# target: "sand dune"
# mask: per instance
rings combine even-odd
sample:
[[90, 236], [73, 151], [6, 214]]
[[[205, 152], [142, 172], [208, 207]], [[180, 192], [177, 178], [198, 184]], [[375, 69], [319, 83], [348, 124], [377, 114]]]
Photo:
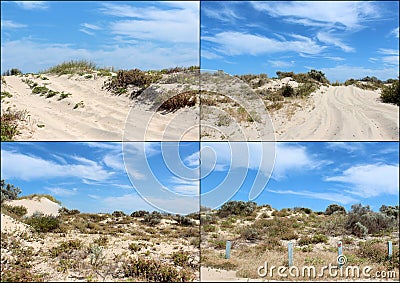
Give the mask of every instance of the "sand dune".
[[[335, 87], [331, 86], [329, 87], [324, 87], [312, 94], [310, 98], [302, 105], [301, 109], [297, 109], [290, 120], [280, 114], [274, 115], [272, 117], [275, 130], [278, 140], [360, 140], [364, 141], [373, 140], [399, 140], [399, 108], [395, 105], [383, 103], [379, 101], [379, 91], [363, 90], [353, 86], [343, 86]], [[286, 110], [282, 109], [281, 113]]]
[[36, 212], [43, 213], [41, 214], [47, 215], [58, 216], [60, 212], [58, 212], [61, 207], [60, 205], [44, 197], [38, 198], [39, 197], [35, 197], [31, 199], [23, 199], [8, 201], [7, 202], [8, 205], [17, 206], [23, 206], [27, 208], [27, 212], [26, 216], [31, 216]]
[[[197, 85], [187, 85], [179, 83], [156, 83], [148, 93], [144, 93], [137, 98], [131, 99], [125, 95], [115, 95], [101, 88], [107, 79], [103, 77], [89, 78], [77, 75], [71, 76], [65, 75], [59, 76], [45, 75], [48, 80], [32, 75], [26, 76], [5, 76], [6, 85], [2, 85], [2, 90], [10, 93], [13, 97], [2, 99], [2, 110], [8, 107], [28, 111], [29, 117], [21, 128], [21, 133], [15, 140], [65, 140], [74, 141], [78, 140], [93, 141], [142, 141], [213, 140], [284, 140], [288, 141], [303, 140], [364, 140], [399, 140], [399, 108], [395, 105], [379, 102], [380, 91], [363, 90], [353, 86], [322, 86], [307, 99], [287, 99], [282, 109], [263, 114], [259, 108], [263, 103], [253, 95], [247, 94], [249, 86], [237, 83], [234, 78], [202, 77], [208, 84], [203, 82], [202, 89], [216, 91], [234, 100], [236, 104], [223, 102], [215, 106], [203, 106], [200, 113], [199, 107], [184, 108], [174, 112], [164, 113], [153, 109], [157, 99], [166, 93], [184, 91], [186, 87], [195, 90]], [[35, 94], [23, 80], [29, 79], [54, 91], [72, 93], [66, 98], [59, 101], [59, 95], [49, 98]], [[279, 80], [271, 80], [262, 88], [277, 89], [286, 84], [297, 87], [297, 83], [289, 78]], [[236, 114], [243, 107], [248, 113], [255, 112], [259, 119], [258, 123], [250, 122]]]
[[[195, 109], [181, 109], [175, 112], [164, 114], [150, 110], [150, 105], [141, 104], [124, 95], [117, 96], [101, 88], [108, 78], [100, 77], [87, 79], [77, 75], [72, 76], [66, 75], [58, 76], [44, 75], [49, 80], [43, 80], [32, 75], [27, 77], [11, 76], [4, 77], [7, 84], [2, 86], [2, 90], [10, 93], [13, 96], [2, 101], [2, 108], [12, 107], [18, 110], [27, 110], [29, 117], [28, 121], [21, 126], [21, 134], [17, 136], [15, 140], [67, 140], [71, 141], [78, 140], [92, 141], [96, 140], [119, 141], [124, 139], [141, 141], [146, 140], [178, 140], [182, 139], [191, 140], [198, 140], [198, 132], [195, 128], [198, 121]], [[28, 85], [22, 80], [29, 79], [54, 91], [72, 93], [66, 98], [59, 101], [59, 95], [49, 98], [33, 94]], [[80, 107], [73, 108], [80, 103]]]

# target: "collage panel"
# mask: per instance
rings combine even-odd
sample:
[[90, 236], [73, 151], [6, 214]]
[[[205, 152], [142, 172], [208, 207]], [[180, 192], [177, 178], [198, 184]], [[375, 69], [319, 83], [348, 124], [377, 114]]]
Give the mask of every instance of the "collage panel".
[[[2, 261], [1, 280], [5, 282], [28, 281], [160, 281], [167, 282], [198, 281], [200, 256], [198, 159], [193, 159], [199, 148], [199, 143], [155, 143], [132, 142], [123, 144], [119, 142], [23, 142], [3, 142], [1, 153], [1, 247]], [[182, 156], [180, 160], [171, 158], [165, 163], [165, 157], [176, 155]]]
[[1, 140], [40, 141], [158, 141], [199, 140], [199, 108], [198, 104], [199, 82], [199, 2], [97, 1], [41, 1], [37, 2], [2, 1], [1, 48], [1, 87], [2, 91], [1, 104], [4, 115]]
[[[399, 151], [398, 142], [281, 142], [274, 143], [214, 142], [201, 142], [201, 171], [208, 172], [201, 178], [201, 281], [323, 281], [372, 280], [395, 281], [399, 279]], [[262, 163], [269, 155], [274, 168]], [[242, 155], [235, 153], [235, 148], [241, 148]], [[271, 155], [271, 146], [275, 147], [276, 155]], [[245, 172], [243, 179], [240, 172]]]
[[[201, 140], [264, 141], [399, 141], [399, 2], [361, 1], [346, 2], [336, 1], [254, 1], [202, 1], [200, 10], [201, 30], [201, 69], [218, 73], [221, 78], [230, 77], [219, 83], [217, 93], [206, 93], [201, 114], [202, 123]], [[228, 81], [235, 80], [234, 85]]]

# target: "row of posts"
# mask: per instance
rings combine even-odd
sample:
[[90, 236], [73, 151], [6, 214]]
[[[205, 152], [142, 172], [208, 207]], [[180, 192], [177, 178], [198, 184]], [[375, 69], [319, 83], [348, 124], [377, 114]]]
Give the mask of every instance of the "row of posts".
[[[293, 266], [293, 244], [292, 242], [288, 242], [288, 263], [289, 267]], [[231, 246], [231, 241], [226, 241], [226, 247], [225, 258], [228, 259], [230, 258]], [[387, 244], [388, 250], [388, 260], [391, 260], [392, 258], [393, 253], [392, 246], [392, 241], [388, 241], [388, 246]], [[343, 255], [343, 250], [342, 241], [338, 241], [338, 258]], [[339, 268], [340, 268], [344, 265], [339, 263]]]

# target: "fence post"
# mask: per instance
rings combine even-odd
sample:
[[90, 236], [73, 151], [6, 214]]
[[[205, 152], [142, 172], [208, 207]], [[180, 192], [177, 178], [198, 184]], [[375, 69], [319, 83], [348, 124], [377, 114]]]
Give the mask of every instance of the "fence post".
[[288, 242], [288, 263], [289, 267], [293, 266], [293, 244], [292, 242]]
[[226, 241], [226, 251], [225, 258], [228, 259], [230, 258], [231, 242], [230, 241]]
[[341, 264], [339, 259], [340, 259], [343, 253], [342, 246], [342, 241], [338, 241], [338, 267], [341, 268], [342, 268], [343, 264]]
[[388, 241], [388, 259], [389, 261], [392, 260], [392, 256], [393, 252], [392, 247], [392, 241]]

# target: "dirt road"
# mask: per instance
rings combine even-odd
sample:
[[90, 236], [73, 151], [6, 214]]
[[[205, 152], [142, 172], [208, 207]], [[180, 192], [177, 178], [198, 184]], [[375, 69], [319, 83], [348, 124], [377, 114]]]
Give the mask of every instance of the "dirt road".
[[276, 135], [277, 140], [352, 140], [359, 140], [363, 141], [374, 140], [399, 140], [399, 106], [379, 102], [379, 91], [363, 90], [353, 86], [341, 86], [335, 87], [331, 86], [323, 90], [318, 91], [311, 95], [308, 106], [298, 109], [290, 120], [283, 123], [274, 123], [274, 125], [278, 124], [275, 128]]

